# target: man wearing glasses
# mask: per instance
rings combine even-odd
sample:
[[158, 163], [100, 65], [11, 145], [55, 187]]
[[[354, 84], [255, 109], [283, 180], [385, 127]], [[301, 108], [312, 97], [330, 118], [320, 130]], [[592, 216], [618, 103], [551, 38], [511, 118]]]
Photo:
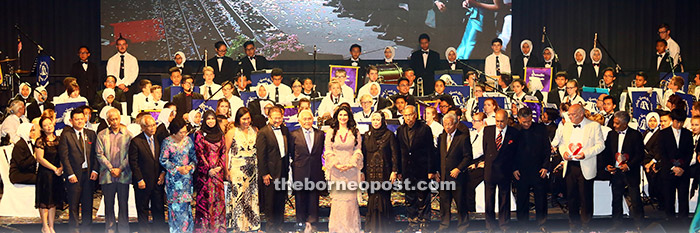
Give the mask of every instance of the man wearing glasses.
[[240, 68], [245, 76], [245, 77], [249, 77], [253, 71], [257, 71], [265, 69], [269, 69], [268, 60], [263, 56], [255, 54], [256, 50], [255, 46], [254, 41], [246, 41], [243, 45], [244, 51], [246, 55], [239, 59]]
[[271, 78], [273, 83], [267, 89], [269, 93], [269, 98], [277, 104], [286, 99], [291, 95], [292, 95], [292, 91], [290, 87], [285, 84], [282, 84], [283, 74], [283, 70], [279, 68], [274, 68], [271, 73]]
[[677, 42], [670, 37], [670, 26], [667, 24], [663, 23], [659, 25], [658, 30], [658, 34], [660, 39], [666, 40], [669, 53], [674, 62], [674, 65], [677, 64], [680, 56], [680, 48]]
[[212, 58], [207, 61], [207, 65], [214, 68], [214, 83], [222, 83], [227, 80], [233, 81], [236, 73], [240, 70], [237, 63], [231, 58], [226, 56], [227, 50], [228, 52], [226, 43], [222, 41], [217, 41], [214, 46], [216, 50], [216, 56]]
[[409, 105], [416, 105], [416, 101], [415, 96], [414, 96], [409, 93], [410, 83], [408, 79], [404, 77], [403, 77], [398, 80], [397, 89], [399, 93], [392, 96], [389, 98], [393, 101], [396, 101], [396, 98], [400, 96], [404, 98]]
[[79, 61], [73, 64], [71, 69], [70, 76], [75, 77], [78, 84], [82, 91], [81, 93], [86, 99], [91, 100], [95, 99], [95, 95], [97, 91], [96, 86], [99, 83], [98, 78], [98, 68], [96, 64], [88, 61], [90, 54], [89, 48], [86, 46], [81, 46], [78, 51]]

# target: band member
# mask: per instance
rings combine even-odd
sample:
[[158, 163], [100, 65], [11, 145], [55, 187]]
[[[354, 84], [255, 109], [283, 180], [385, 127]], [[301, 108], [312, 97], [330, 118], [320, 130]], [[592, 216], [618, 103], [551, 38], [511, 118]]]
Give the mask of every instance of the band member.
[[438, 53], [434, 51], [429, 49], [430, 43], [430, 37], [424, 33], [419, 36], [420, 49], [412, 53], [410, 57], [410, 66], [415, 72], [416, 77], [421, 77], [424, 82], [424, 93], [431, 93], [435, 90], [432, 90], [434, 85], [434, 73], [439, 67], [440, 63], [440, 58]]
[[[693, 140], [692, 133], [688, 130], [682, 127], [686, 117], [686, 111], [678, 108], [671, 111], [670, 117], [672, 121], [671, 126], [658, 132], [658, 141], [655, 150], [654, 158], [657, 162], [656, 166], [660, 179], [660, 183], [662, 187], [665, 214], [666, 220], [687, 220], [689, 211], [689, 180], [690, 176], [687, 172], [693, 151]], [[677, 218], [674, 207], [677, 199], [678, 203], [678, 213]]]
[[241, 57], [239, 60], [240, 67], [245, 77], [249, 77], [253, 71], [257, 71], [265, 69], [269, 69], [268, 61], [265, 57], [260, 55], [256, 55], [256, 47], [254, 41], [246, 41], [243, 45], [245, 56]]

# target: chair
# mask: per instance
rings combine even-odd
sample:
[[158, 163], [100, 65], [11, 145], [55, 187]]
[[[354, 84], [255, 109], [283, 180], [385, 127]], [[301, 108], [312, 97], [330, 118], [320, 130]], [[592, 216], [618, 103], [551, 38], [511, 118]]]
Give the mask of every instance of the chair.
[[0, 174], [4, 187], [4, 193], [0, 202], [0, 216], [23, 217], [34, 217], [39, 218], [40, 216], [38, 211], [34, 206], [35, 203], [36, 189], [35, 185], [17, 184], [11, 184], [9, 177], [9, 162], [11, 157], [13, 146], [13, 145], [0, 147]]

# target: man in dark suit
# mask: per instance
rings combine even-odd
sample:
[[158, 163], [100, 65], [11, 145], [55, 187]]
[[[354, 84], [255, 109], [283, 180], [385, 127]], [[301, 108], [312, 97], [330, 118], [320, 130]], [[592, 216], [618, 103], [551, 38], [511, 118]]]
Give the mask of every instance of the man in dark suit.
[[186, 113], [192, 110], [193, 106], [192, 105], [192, 99], [204, 99], [202, 95], [193, 91], [193, 87], [194, 79], [190, 76], [186, 76], [182, 83], [183, 88], [183, 92], [174, 96], [172, 101], [176, 106], [178, 111], [176, 117], [182, 117]]
[[[513, 164], [518, 148], [518, 136], [519, 132], [515, 129], [506, 125], [508, 116], [505, 110], [499, 109], [496, 113], [496, 124], [484, 128], [483, 146], [484, 152], [484, 174], [486, 226], [491, 231], [497, 230], [497, 227], [505, 231], [510, 218], [510, 208], [511, 178], [513, 174]], [[495, 207], [495, 196], [497, 187], [499, 191], [498, 194], [499, 210], [498, 225], [496, 222], [494, 209]]]
[[609, 90], [609, 95], [614, 97], [617, 100], [619, 100], [622, 93], [622, 92], [626, 90], [626, 86], [620, 85], [619, 83], [621, 82], [615, 82], [617, 78], [617, 74], [613, 68], [609, 67], [605, 69], [604, 68], [603, 75], [604, 84], [603, 88], [605, 88]]
[[540, 57], [536, 54], [532, 56], [533, 47], [532, 42], [526, 39], [522, 41], [520, 45], [521, 53], [517, 53], [513, 55], [511, 63], [511, 70], [513, 74], [521, 75], [521, 77], [524, 77], [524, 69], [527, 67], [539, 67], [542, 62]]
[[242, 92], [249, 92], [250, 90], [249, 86], [250, 82], [248, 79], [248, 76], [242, 75], [238, 75], [235, 79], [233, 91], [233, 95], [240, 97]]
[[[149, 115], [145, 115], [138, 122], [142, 129], [142, 133], [131, 139], [128, 152], [129, 162], [132, 172], [132, 181], [134, 185], [136, 205], [140, 232], [148, 232], [165, 230], [164, 205], [165, 205], [164, 190], [165, 170], [159, 162], [160, 154], [160, 144], [154, 135], [157, 129], [155, 120]], [[149, 226], [149, 206], [153, 221], [153, 226]]]
[[260, 184], [262, 197], [260, 206], [262, 211], [267, 217], [267, 221], [266, 232], [282, 232], [282, 226], [284, 215], [285, 202], [287, 198], [287, 194], [286, 185], [283, 184], [288, 178], [289, 167], [291, 152], [289, 144], [289, 132], [287, 128], [283, 123], [283, 110], [279, 107], [275, 106], [269, 110], [270, 124], [266, 125], [260, 129], [257, 136], [256, 145], [258, 156], [258, 175], [262, 178]]
[[[263, 56], [255, 54], [256, 50], [256, 45], [255, 47], [254, 41], [246, 41], [243, 45], [244, 51], [246, 55], [239, 59], [240, 68], [245, 76], [245, 77], [249, 77], [253, 71], [256, 71], [270, 68], [267, 59]], [[233, 80], [233, 77], [231, 77], [226, 80]]]
[[[666, 220], [678, 220], [682, 221], [687, 220], [689, 211], [689, 180], [690, 176], [684, 171], [687, 171], [693, 154], [693, 140], [692, 133], [688, 130], [682, 127], [687, 115], [684, 109], [675, 109], [671, 111], [670, 116], [672, 120], [671, 126], [658, 132], [658, 142], [655, 148], [654, 158], [657, 162], [656, 167], [660, 176], [661, 184], [663, 192], [664, 209], [666, 214]], [[677, 199], [678, 203], [678, 216], [676, 219], [675, 205]], [[678, 195], [676, 200], [676, 194]]]
[[171, 83], [173, 83], [169, 86], [163, 88], [161, 100], [168, 102], [172, 101], [171, 100], [171, 87], [175, 86], [179, 87], [182, 86], [181, 83], [183, 77], [181, 68], [176, 67], [172, 67], [167, 71], [169, 71]]
[[403, 110], [404, 123], [397, 129], [396, 134], [398, 139], [400, 150], [401, 171], [399, 172], [408, 183], [409, 181], [412, 187], [406, 187], [405, 195], [407, 207], [409, 225], [407, 230], [412, 232], [426, 229], [430, 217], [430, 208], [429, 203], [431, 198], [430, 194], [430, 190], [418, 190], [416, 186], [417, 182], [427, 182], [435, 176], [434, 172], [438, 168], [430, 161], [437, 161], [435, 150], [436, 151], [432, 143], [424, 143], [433, 141], [432, 131], [423, 120], [417, 120], [416, 106], [408, 105]]
[[[69, 228], [71, 232], [89, 232], [92, 222], [93, 196], [95, 181], [98, 177], [99, 164], [97, 163], [95, 147], [96, 143], [96, 135], [94, 131], [84, 128], [87, 119], [83, 112], [83, 108], [77, 108], [71, 111], [70, 122], [72, 126], [64, 128], [61, 134], [59, 146], [58, 150], [65, 177], [67, 181], [66, 188], [68, 196], [69, 210]], [[78, 224], [79, 212], [82, 216], [82, 225], [80, 229]], [[78, 211], [82, 208], [81, 212]]]
[[667, 41], [662, 39], [656, 40], [656, 52], [651, 61], [650, 66], [649, 79], [649, 83], [653, 86], [657, 86], [660, 77], [660, 73], [667, 73], [672, 71], [671, 66], [676, 63], [670, 56], [669, 52], [667, 52]]
[[409, 85], [409, 80], [403, 77], [398, 79], [397, 87], [398, 93], [389, 97], [391, 101], [396, 102], [396, 100], [399, 96], [404, 98], [407, 103], [407, 104], [416, 106], [416, 100], [415, 96], [409, 93], [410, 83]]
[[[323, 131], [313, 128], [313, 112], [304, 109], [298, 116], [301, 128], [291, 132], [292, 143], [290, 147], [292, 159], [293, 177], [294, 182], [303, 182], [307, 179], [312, 182], [319, 182], [324, 181], [324, 175], [322, 169], [322, 157], [325, 137]], [[318, 223], [319, 199], [319, 192], [322, 190], [295, 190], [296, 206], [296, 218], [298, 230], [302, 231], [309, 230], [309, 232], [315, 232], [316, 227], [311, 224]]]
[[364, 61], [359, 58], [362, 52], [362, 47], [357, 44], [352, 44], [349, 50], [351, 57], [347, 60], [344, 61], [344, 65], [349, 66], [359, 67], [357, 72], [357, 76], [355, 93], [358, 93], [360, 89], [366, 82], [365, 78], [366, 70], [366, 65]]
[[603, 98], [603, 107], [601, 112], [602, 113], [605, 119], [603, 126], [607, 126], [611, 129], [615, 129], [613, 124], [614, 124], [613, 116], [615, 112], [615, 108], [617, 107], [616, 103], [615, 98], [609, 95], [608, 95], [604, 97]]
[[449, 228], [451, 216], [451, 206], [453, 199], [457, 207], [458, 221], [458, 232], [466, 232], [469, 222], [466, 194], [466, 185], [469, 179], [469, 174], [466, 167], [470, 165], [472, 158], [472, 149], [470, 139], [469, 131], [465, 131], [457, 130], [457, 126], [461, 124], [455, 114], [448, 113], [443, 118], [443, 122], [444, 132], [441, 133], [438, 139], [439, 160], [434, 162], [436, 168], [438, 168], [438, 180], [449, 181], [457, 183], [454, 190], [439, 190], [441, 223], [438, 232], [447, 232]]
[[640, 181], [640, 168], [641, 162], [645, 155], [643, 137], [638, 131], [627, 127], [630, 117], [628, 113], [623, 111], [614, 112], [614, 130], [610, 131], [607, 135], [605, 143], [605, 148], [602, 154], [602, 159], [606, 165], [606, 169], [611, 175], [610, 182], [611, 182], [613, 198], [612, 203], [612, 212], [614, 223], [614, 227], [608, 232], [616, 232], [623, 231], [622, 227], [623, 201], [623, 195], [627, 196], [631, 202], [630, 210], [631, 216], [634, 220], [637, 229], [641, 229], [644, 216], [639, 187]]
[[[219, 41], [214, 44], [216, 51], [216, 56], [208, 60], [207, 64], [213, 68], [214, 68], [214, 76], [215, 74], [214, 82], [219, 84], [225, 81], [229, 80], [233, 80], [235, 76], [239, 71], [238, 63], [231, 58], [226, 56], [227, 50], [227, 45], [223, 41]], [[201, 85], [201, 82], [196, 84]], [[199, 70], [195, 72], [202, 72]]]
[[89, 100], [93, 100], [97, 91], [97, 86], [99, 82], [99, 77], [98, 68], [97, 64], [88, 61], [90, 54], [89, 48], [86, 46], [82, 46], [79, 48], [78, 55], [80, 60], [71, 66], [70, 76], [75, 77], [77, 82], [81, 89], [81, 95]]
[[556, 73], [555, 81], [556, 85], [556, 86], [551, 87], [550, 91], [548, 92], [547, 103], [553, 104], [556, 105], [556, 108], [560, 108], [559, 107], [564, 97], [567, 96], [566, 87], [566, 83], [568, 82], [567, 73], [568, 72], [563, 71]]
[[517, 152], [514, 159], [513, 176], [515, 178], [517, 214], [518, 222], [522, 231], [526, 230], [528, 224], [530, 204], [530, 190], [534, 191], [535, 208], [537, 225], [540, 231], [544, 232], [548, 232], [545, 227], [547, 212], [547, 192], [548, 170], [550, 166], [550, 147], [549, 139], [546, 127], [540, 123], [533, 122], [532, 110], [528, 107], [524, 107], [517, 111], [517, 118], [519, 123], [520, 133], [519, 138], [524, 140], [518, 141]]
[[410, 57], [410, 67], [415, 71], [415, 75], [423, 80], [424, 93], [432, 93], [434, 86], [434, 72], [439, 68], [440, 64], [440, 55], [436, 52], [429, 49], [430, 42], [430, 38], [426, 33], [419, 35], [420, 50], [413, 52]]

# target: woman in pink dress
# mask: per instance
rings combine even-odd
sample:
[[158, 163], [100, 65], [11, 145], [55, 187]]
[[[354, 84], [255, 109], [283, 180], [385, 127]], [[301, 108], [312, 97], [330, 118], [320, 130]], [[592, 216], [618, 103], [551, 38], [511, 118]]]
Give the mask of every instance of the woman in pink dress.
[[217, 123], [214, 111], [209, 110], [202, 115], [203, 123], [200, 130], [195, 133], [195, 148], [197, 159], [195, 189], [197, 191], [195, 219], [195, 232], [225, 232], [225, 209], [224, 176], [225, 162], [224, 153], [225, 149], [224, 142], [224, 135]]
[[[348, 184], [354, 182], [356, 183], [355, 187], [359, 187], [359, 182], [361, 179], [361, 170], [363, 166], [363, 156], [361, 150], [361, 137], [355, 123], [351, 109], [345, 106], [341, 106], [335, 112], [333, 116], [335, 120], [331, 126], [332, 129], [326, 134], [325, 143], [325, 153], [327, 177], [329, 181]], [[331, 204], [331, 208], [328, 227], [330, 233], [339, 232], [360, 232], [360, 219], [358, 198], [358, 194], [357, 190], [337, 189], [338, 186], [334, 185], [330, 187]]]

